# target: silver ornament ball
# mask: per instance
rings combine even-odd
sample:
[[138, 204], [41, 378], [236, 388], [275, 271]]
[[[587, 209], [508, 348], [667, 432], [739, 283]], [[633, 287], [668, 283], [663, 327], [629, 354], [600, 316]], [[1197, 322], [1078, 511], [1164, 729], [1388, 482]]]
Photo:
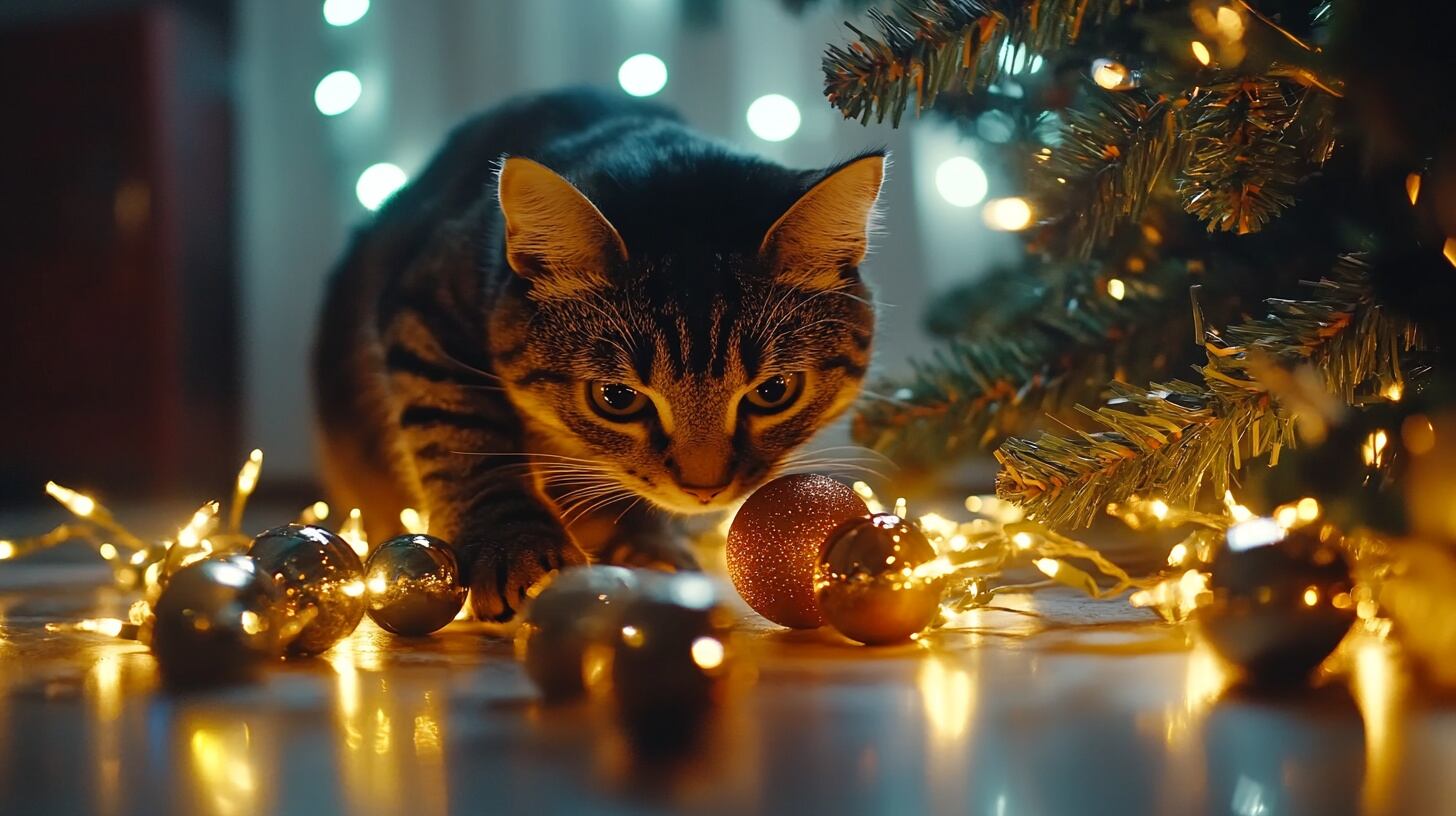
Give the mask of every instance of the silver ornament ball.
[[452, 621], [463, 607], [468, 590], [461, 584], [457, 561], [447, 543], [438, 538], [421, 534], [407, 534], [387, 540], [371, 555], [365, 567], [366, 612], [372, 620], [387, 631], [404, 636], [422, 636], [436, 631]]
[[1350, 598], [1352, 583], [1349, 568], [1339, 548], [1340, 537], [1331, 527], [1318, 524], [1287, 531], [1269, 518], [1255, 518], [1231, 527], [1210, 565], [1210, 601], [1200, 606], [1192, 616], [1201, 634], [1219, 655], [1242, 671], [1245, 680], [1260, 685], [1287, 685], [1300, 683], [1331, 653], [1350, 628], [1356, 616]]
[[672, 753], [698, 738], [706, 720], [726, 693], [738, 656], [731, 628], [733, 615], [722, 603], [721, 593], [711, 580], [697, 572], [658, 576], [644, 582], [639, 593], [622, 608], [613, 637], [611, 686], [620, 721], [634, 749], [645, 754]]
[[592, 646], [605, 646], [616, 629], [616, 620], [623, 605], [637, 594], [640, 586], [638, 571], [612, 566], [579, 566], [566, 569], [551, 579], [528, 605], [516, 634], [515, 647], [529, 677], [548, 701], [562, 701], [580, 697], [586, 690], [584, 660]]
[[259, 570], [251, 559], [240, 555], [204, 559], [182, 568], [171, 576], [154, 606], [151, 647], [166, 681], [175, 685], [196, 685], [249, 680], [262, 664], [281, 655], [282, 647], [279, 614], [283, 599], [282, 592], [269, 575]]
[[350, 545], [331, 531], [315, 525], [289, 524], [266, 531], [255, 538], [249, 552], [261, 570], [271, 575], [284, 592], [286, 610], [303, 626], [287, 648], [290, 653], [300, 655], [320, 654], [354, 631], [365, 612], [363, 566]]

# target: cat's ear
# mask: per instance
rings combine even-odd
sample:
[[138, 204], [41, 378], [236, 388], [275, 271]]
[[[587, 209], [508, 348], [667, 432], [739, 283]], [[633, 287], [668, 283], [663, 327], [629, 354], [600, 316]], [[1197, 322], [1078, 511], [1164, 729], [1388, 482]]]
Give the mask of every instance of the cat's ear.
[[623, 239], [595, 205], [569, 182], [541, 164], [522, 157], [505, 158], [498, 176], [498, 199], [504, 218], [507, 262], [514, 271], [531, 282], [533, 295], [544, 298], [570, 297], [607, 285], [609, 271], [628, 257]]
[[777, 220], [763, 238], [759, 252], [770, 264], [777, 279], [790, 285], [808, 289], [827, 289], [841, 284], [845, 268], [855, 267], [863, 260], [868, 248], [868, 235], [885, 172], [886, 156], [881, 153], [855, 159], [829, 173], [812, 187]]

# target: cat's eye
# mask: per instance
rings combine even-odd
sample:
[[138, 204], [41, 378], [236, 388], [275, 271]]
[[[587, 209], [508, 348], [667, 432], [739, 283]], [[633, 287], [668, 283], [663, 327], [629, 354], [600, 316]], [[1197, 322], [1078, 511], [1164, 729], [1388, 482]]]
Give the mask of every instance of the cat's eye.
[[745, 396], [745, 400], [751, 408], [761, 413], [771, 413], [783, 410], [793, 403], [803, 389], [804, 377], [802, 373], [796, 373], [774, 375], [760, 383]]
[[604, 417], [616, 421], [622, 421], [634, 418], [645, 410], [649, 404], [648, 396], [639, 391], [622, 383], [604, 382], [597, 381], [588, 384], [589, 397], [593, 408]]

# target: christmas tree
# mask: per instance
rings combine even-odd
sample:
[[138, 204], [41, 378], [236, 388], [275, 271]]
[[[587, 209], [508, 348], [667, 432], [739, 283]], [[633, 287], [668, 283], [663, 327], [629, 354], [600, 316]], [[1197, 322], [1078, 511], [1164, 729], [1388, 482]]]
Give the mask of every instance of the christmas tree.
[[[1449, 403], [1440, 363], [1456, 281], [1456, 143], [1442, 10], [1349, 0], [1173, 0], [912, 0], [892, 12], [871, 9], [849, 24], [853, 41], [829, 45], [823, 59], [826, 97], [847, 118], [902, 126], [921, 114], [949, 117], [1018, 174], [1021, 194], [985, 204], [987, 223], [1024, 235], [1024, 259], [940, 299], [926, 325], [943, 343], [908, 373], [879, 383], [853, 422], [856, 439], [913, 469], [989, 449], [1000, 463], [996, 491], [1051, 528], [1085, 527], [1114, 502], [1153, 495], [1188, 508], [1221, 509], [1231, 493], [1287, 501], [1274, 467], [1299, 487], [1361, 523], [1388, 520], [1398, 529], [1403, 509], [1373, 509], [1368, 497], [1398, 465], [1397, 444], [1370, 457], [1372, 439], [1395, 439], [1402, 419]], [[1323, 464], [1358, 457], [1349, 480], [1311, 479], [1310, 455]]]

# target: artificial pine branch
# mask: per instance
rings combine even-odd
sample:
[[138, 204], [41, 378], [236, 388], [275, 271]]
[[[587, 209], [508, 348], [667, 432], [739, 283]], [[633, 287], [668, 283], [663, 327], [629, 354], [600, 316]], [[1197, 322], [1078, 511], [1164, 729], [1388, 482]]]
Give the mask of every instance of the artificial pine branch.
[[1041, 179], [1048, 192], [1065, 204], [1059, 220], [1068, 229], [1068, 250], [1071, 257], [1088, 258], [1096, 247], [1110, 238], [1118, 224], [1138, 218], [1166, 173], [1181, 164], [1179, 153], [1180, 131], [1179, 106], [1167, 98], [1141, 91], [1111, 93], [1090, 91], [1085, 107], [1067, 110], [1059, 147], [1041, 152]]
[[903, 5], [898, 16], [875, 9], [868, 11], [875, 33], [846, 24], [860, 39], [846, 47], [829, 45], [823, 59], [826, 97], [846, 118], [882, 122], [887, 115], [897, 128], [907, 107], [913, 104], [916, 113], [934, 104], [937, 94], [956, 86], [968, 92], [995, 81], [999, 74], [1001, 49], [1008, 43], [1025, 45], [1031, 54], [1041, 53], [1076, 42], [1085, 27], [1119, 15], [1128, 4], [1127, 0], [921, 0]]
[[1299, 183], [1302, 160], [1293, 129], [1298, 108], [1295, 90], [1280, 81], [1262, 78], [1228, 81], [1202, 89], [1191, 102], [1187, 132], [1189, 154], [1176, 182], [1185, 210], [1206, 223], [1209, 229], [1241, 233], [1255, 232], [1294, 202], [1293, 188]]
[[[1146, 378], [1167, 364], [1167, 355], [1155, 352], [1187, 334], [1188, 317], [1185, 296], [1190, 279], [1186, 263], [1169, 260], [1117, 280], [1123, 288], [1121, 300], [1105, 294], [1110, 276], [1099, 263], [1058, 264], [1041, 270], [1044, 281], [1020, 287], [1012, 310], [1017, 312], [1010, 326], [1003, 315], [989, 315], [982, 321], [968, 321], [966, 330], [933, 353], [929, 360], [914, 362], [909, 377], [882, 383], [875, 389], [879, 397], [863, 404], [851, 427], [856, 440], [905, 465], [932, 464], [964, 452], [990, 446], [1011, 433], [1023, 431], [1048, 416], [1072, 418], [1072, 408], [1080, 401], [1101, 396], [1109, 379], [1131, 376]], [[1006, 291], [1027, 273], [1018, 270], [995, 278], [985, 286]]]
[[1268, 316], [1231, 327], [1222, 334], [1207, 331], [1208, 363], [1200, 368], [1204, 385], [1175, 381], [1140, 389], [1114, 383], [1114, 397], [1098, 410], [1081, 409], [1104, 430], [1062, 437], [1046, 433], [1036, 440], [1010, 439], [995, 452], [1002, 469], [997, 480], [997, 495], [1023, 507], [1031, 518], [1052, 527], [1089, 525], [1108, 503], [1136, 494], [1161, 496], [1184, 506], [1193, 506], [1205, 485], [1220, 497], [1244, 462], [1267, 454], [1274, 464], [1281, 449], [1294, 444], [1293, 413], [1278, 404], [1249, 370], [1265, 358], [1285, 365], [1308, 364], [1320, 374], [1329, 392], [1349, 401], [1374, 380], [1379, 386], [1401, 381], [1400, 354], [1419, 346], [1415, 326], [1383, 310], [1374, 300], [1366, 265], [1354, 257], [1345, 257], [1305, 300], [1267, 300]]

